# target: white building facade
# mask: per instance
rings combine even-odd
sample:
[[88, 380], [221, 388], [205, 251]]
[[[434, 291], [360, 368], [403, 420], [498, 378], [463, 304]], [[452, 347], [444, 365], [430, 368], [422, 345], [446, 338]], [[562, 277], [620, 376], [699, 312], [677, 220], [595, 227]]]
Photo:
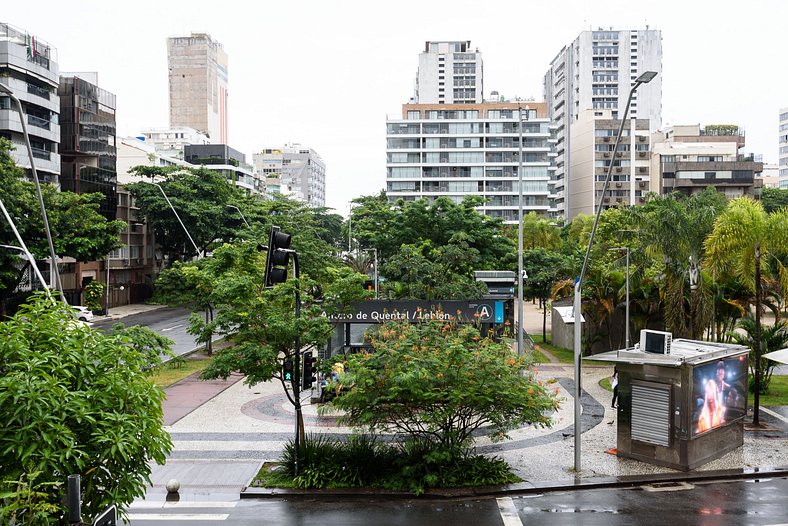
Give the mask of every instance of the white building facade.
[[[0, 23], [0, 82], [9, 88], [21, 102], [36, 168], [39, 179], [58, 185], [60, 170], [59, 144], [60, 140], [60, 127], [59, 123], [60, 101], [57, 92], [59, 81], [59, 72], [56, 49], [37, 36], [5, 23]], [[0, 91], [0, 136], [10, 140], [15, 148], [10, 154], [15, 163], [31, 175], [31, 167], [17, 105]]]
[[471, 48], [471, 41], [426, 41], [424, 50], [419, 56], [419, 63], [414, 96], [411, 102], [421, 104], [458, 104], [467, 103], [474, 104], [483, 102], [483, 64], [480, 51]]
[[[489, 102], [478, 104], [404, 104], [401, 117], [387, 120], [387, 196], [392, 201], [426, 199], [431, 202], [442, 195], [460, 203], [466, 196], [482, 196], [488, 201], [478, 210], [489, 216], [500, 218], [508, 223], [517, 223], [519, 214], [520, 140], [522, 135], [522, 175], [523, 213], [535, 212], [546, 216], [556, 212], [549, 207], [552, 199], [550, 183], [554, 157], [552, 129], [545, 104], [530, 102]], [[525, 118], [520, 128], [519, 110]]]
[[562, 49], [553, 60], [544, 78], [544, 98], [548, 105], [548, 114], [557, 126], [555, 201], [553, 205], [558, 215], [567, 218], [571, 206], [571, 157], [574, 152], [571, 142], [570, 127], [576, 123], [584, 110], [610, 110], [610, 118], [617, 120], [623, 113], [632, 83], [645, 71], [657, 71], [657, 76], [649, 83], [640, 86], [633, 99], [628, 119], [648, 119], [650, 131], [656, 131], [661, 125], [661, 101], [662, 43], [661, 31], [648, 29], [641, 30], [606, 30], [584, 31], [570, 44]]
[[326, 175], [326, 166], [319, 154], [314, 150], [298, 144], [287, 144], [283, 147], [271, 148], [265, 148], [253, 155], [253, 162], [256, 174], [265, 180], [267, 194], [278, 193], [302, 201], [313, 207], [325, 207]]

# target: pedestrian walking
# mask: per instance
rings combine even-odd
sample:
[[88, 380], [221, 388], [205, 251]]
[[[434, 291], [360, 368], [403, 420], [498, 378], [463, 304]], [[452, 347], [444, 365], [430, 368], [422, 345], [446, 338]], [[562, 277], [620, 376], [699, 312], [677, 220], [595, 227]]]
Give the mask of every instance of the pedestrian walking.
[[611, 380], [611, 384], [613, 392], [611, 407], [615, 409], [617, 407], [618, 393], [618, 385], [619, 381], [617, 367], [614, 367], [614, 371]]

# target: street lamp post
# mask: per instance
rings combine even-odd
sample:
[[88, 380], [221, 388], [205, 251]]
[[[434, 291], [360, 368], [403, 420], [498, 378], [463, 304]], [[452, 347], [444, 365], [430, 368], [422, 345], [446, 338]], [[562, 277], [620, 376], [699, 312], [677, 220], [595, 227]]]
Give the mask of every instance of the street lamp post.
[[626, 250], [626, 291], [625, 320], [626, 324], [625, 335], [625, 348], [630, 349], [630, 247], [616, 247], [608, 250], [611, 251], [617, 251]]
[[602, 208], [603, 200], [611, 179], [613, 164], [622, 135], [633, 96], [638, 87], [642, 84], [650, 82], [658, 73], [651, 71], [647, 71], [640, 75], [633, 84], [630, 90], [623, 115], [620, 117], [621, 123], [617, 134], [611, 159], [599, 201], [589, 241], [580, 274], [575, 283], [574, 290], [573, 312], [574, 324], [574, 339], [573, 343], [574, 357], [574, 374], [575, 378], [574, 401], [574, 467], [576, 474], [581, 471], [581, 436], [582, 432], [580, 419], [581, 413], [581, 352], [582, 322], [581, 301], [582, 281], [588, 265], [589, 257]]
[[[517, 315], [518, 319], [517, 338], [517, 350], [519, 355], [524, 355], [523, 338], [523, 285], [524, 277], [523, 260], [523, 153], [523, 122], [528, 120], [529, 106], [524, 108], [518, 104], [519, 156], [518, 179], [518, 289], [518, 300]], [[523, 108], [526, 112], [523, 116]]]
[[55, 286], [60, 293], [61, 299], [64, 303], [67, 303], [64, 295], [57, 265], [58, 258], [55, 253], [52, 237], [41, 189], [35, 165], [33, 153], [30, 141], [21, 101], [17, 98], [9, 87], [0, 82], [0, 92], [4, 93], [15, 102], [19, 116], [25, 142], [31, 166], [32, 178], [34, 182], [41, 211], [51, 259], [51, 271], [54, 278]]
[[235, 209], [239, 214], [241, 217], [247, 228], [251, 227], [250, 226], [244, 215], [238, 207], [234, 205], [228, 204], [227, 203], [226, 207]]
[[375, 299], [378, 299], [379, 294], [378, 275], [378, 265], [377, 248], [371, 248], [369, 249], [362, 249], [365, 251], [372, 251], [374, 256], [374, 283]]
[[197, 259], [200, 259], [200, 251], [198, 247], [190, 234], [186, 228], [180, 217], [163, 189], [160, 184], [154, 182], [150, 184], [152, 184], [157, 187], [158, 187], [177, 219], [187, 236], [194, 248], [197, 254]]

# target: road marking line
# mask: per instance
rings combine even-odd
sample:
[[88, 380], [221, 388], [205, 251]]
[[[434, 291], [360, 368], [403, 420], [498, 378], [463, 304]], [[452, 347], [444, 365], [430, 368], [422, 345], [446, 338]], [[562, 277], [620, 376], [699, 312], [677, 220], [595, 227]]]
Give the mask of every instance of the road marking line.
[[131, 521], [214, 521], [223, 521], [227, 519], [230, 514], [187, 514], [129, 514], [127, 518]]
[[788, 418], [787, 418], [780, 414], [765, 407], [760, 407], [760, 411], [761, 410], [774, 417], [786, 423], [788, 423]]
[[167, 328], [161, 329], [161, 332], [164, 332], [176, 329], [183, 326], [183, 324], [179, 324], [179, 325], [172, 326]]
[[237, 505], [237, 501], [206, 501], [202, 502], [198, 501], [141, 501], [139, 502], [134, 502], [129, 508], [130, 510], [139, 509], [152, 509], [175, 508], [233, 508]]
[[501, 498], [496, 498], [499, 510], [504, 526], [524, 526], [521, 520], [512, 499], [509, 497], [505, 497]]

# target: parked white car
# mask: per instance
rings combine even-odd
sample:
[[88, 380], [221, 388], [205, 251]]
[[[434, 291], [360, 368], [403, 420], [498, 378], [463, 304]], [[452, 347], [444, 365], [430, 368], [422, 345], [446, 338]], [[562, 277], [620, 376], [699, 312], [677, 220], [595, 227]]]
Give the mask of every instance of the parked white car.
[[77, 315], [77, 320], [85, 322], [91, 322], [93, 318], [93, 314], [91, 310], [84, 306], [71, 306], [76, 311]]

